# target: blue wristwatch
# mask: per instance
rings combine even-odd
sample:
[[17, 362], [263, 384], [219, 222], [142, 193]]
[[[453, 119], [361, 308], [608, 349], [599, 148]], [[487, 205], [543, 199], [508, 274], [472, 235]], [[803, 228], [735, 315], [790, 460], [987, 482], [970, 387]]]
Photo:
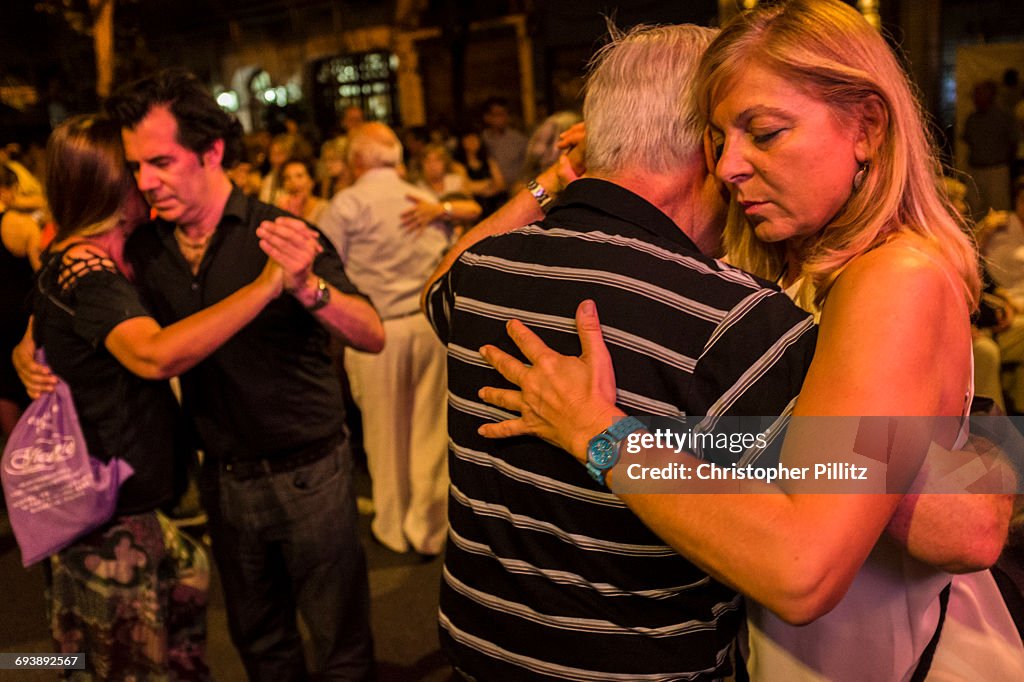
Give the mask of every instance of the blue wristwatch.
[[606, 485], [606, 473], [617, 464], [620, 455], [619, 451], [621, 443], [630, 433], [647, 428], [645, 424], [635, 417], [625, 417], [612, 425], [591, 439], [588, 446], [586, 468], [591, 477], [601, 485]]

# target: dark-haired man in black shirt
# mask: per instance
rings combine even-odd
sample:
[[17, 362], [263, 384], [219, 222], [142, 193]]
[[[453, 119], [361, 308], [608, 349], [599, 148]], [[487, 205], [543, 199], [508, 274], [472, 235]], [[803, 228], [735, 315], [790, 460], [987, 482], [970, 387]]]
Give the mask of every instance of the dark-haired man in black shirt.
[[[152, 315], [166, 326], [229, 296], [262, 270], [269, 254], [281, 265], [289, 293], [273, 301], [229, 342], [181, 377], [184, 410], [191, 419], [197, 447], [205, 452], [201, 489], [226, 600], [230, 633], [251, 679], [279, 682], [308, 678], [295, 613], [300, 612], [312, 633], [315, 672], [324, 679], [362, 680], [373, 676], [366, 562], [356, 532], [357, 518], [351, 482], [351, 461], [343, 429], [343, 405], [327, 347], [331, 334], [360, 350], [378, 352], [384, 345], [383, 325], [371, 303], [349, 282], [335, 249], [319, 233], [281, 210], [246, 197], [231, 185], [224, 169], [239, 157], [239, 122], [223, 111], [193, 75], [170, 69], [126, 87], [107, 102], [108, 112], [121, 124], [126, 159], [157, 220], [136, 230], [125, 246], [125, 256]], [[27, 336], [14, 355], [17, 369], [32, 394], [51, 389], [55, 380], [46, 368], [32, 362], [32, 342]]]
[[365, 679], [372, 676], [372, 645], [368, 617], [369, 601], [365, 560], [356, 532], [357, 521], [350, 476], [351, 464], [342, 426], [343, 406], [326, 347], [331, 333], [358, 349], [374, 352], [383, 348], [383, 326], [371, 303], [348, 281], [336, 252], [325, 239], [304, 224], [233, 189], [224, 169], [236, 151], [237, 122], [222, 111], [194, 76], [174, 71], [161, 73], [127, 87], [107, 103], [108, 110], [122, 125], [126, 157], [137, 183], [158, 218], [135, 233], [125, 249], [137, 282], [157, 319], [166, 325], [219, 301], [253, 278], [270, 254], [286, 272], [288, 294], [277, 299], [223, 347], [182, 377], [183, 404], [206, 456], [200, 481], [226, 600], [231, 634], [251, 680], [305, 680], [307, 673], [295, 616], [298, 610], [309, 627], [314, 645], [314, 672], [326, 679]]

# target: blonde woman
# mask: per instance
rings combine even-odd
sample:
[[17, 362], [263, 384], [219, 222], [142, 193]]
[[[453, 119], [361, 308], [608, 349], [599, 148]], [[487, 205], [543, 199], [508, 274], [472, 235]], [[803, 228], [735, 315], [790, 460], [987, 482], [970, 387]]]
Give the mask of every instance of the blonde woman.
[[429, 144], [424, 149], [418, 160], [418, 177], [415, 184], [433, 194], [437, 200], [433, 202], [411, 196], [407, 197], [414, 204], [403, 213], [403, 223], [412, 230], [424, 230], [431, 222], [441, 221], [450, 225], [462, 225], [473, 222], [481, 215], [482, 209], [480, 205], [467, 191], [467, 179], [464, 170], [454, 164], [446, 148], [439, 144]]
[[[733, 196], [725, 242], [733, 263], [789, 288], [800, 302], [820, 313], [820, 333], [813, 360], [792, 416], [868, 416], [947, 417], [933, 437], [943, 448], [957, 448], [965, 438], [961, 425], [972, 396], [970, 315], [978, 300], [980, 284], [974, 248], [935, 183], [937, 163], [908, 80], [881, 36], [852, 8], [837, 0], [799, 0], [751, 10], [727, 25], [705, 54], [700, 71], [699, 105], [710, 124], [706, 147], [710, 162]], [[898, 509], [956, 504], [945, 533], [923, 545], [922, 514], [897, 513], [900, 495], [631, 495], [621, 496], [631, 509], [672, 546], [751, 598], [750, 669], [757, 680], [919, 680], [928, 670], [945, 679], [1020, 679], [1024, 672], [1024, 650], [987, 573], [962, 581], [917, 560], [882, 533], [887, 529], [923, 559], [947, 542], [988, 539], [985, 564], [996, 560], [1008, 520], [1010, 499], [1003, 496], [922, 496]], [[522, 418], [482, 427], [481, 434], [502, 437], [527, 433], [555, 442], [585, 463], [588, 441], [625, 414], [615, 406], [614, 378], [592, 306], [583, 305], [579, 317], [584, 353], [582, 359], [555, 355], [517, 321], [509, 331], [534, 365], [531, 369], [491, 346], [481, 350], [486, 358], [524, 391], [483, 390], [485, 400], [522, 413]], [[988, 521], [971, 526], [969, 508]], [[791, 452], [792, 429], [782, 453]]]

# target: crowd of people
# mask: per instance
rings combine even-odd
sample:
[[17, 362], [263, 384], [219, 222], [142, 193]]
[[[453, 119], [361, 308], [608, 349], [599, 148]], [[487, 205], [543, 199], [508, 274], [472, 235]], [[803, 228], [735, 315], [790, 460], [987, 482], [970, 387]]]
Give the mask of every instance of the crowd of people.
[[[479, 123], [462, 126], [452, 133], [446, 125], [431, 127], [418, 126], [394, 131], [402, 144], [403, 175], [410, 182], [428, 187], [438, 200], [458, 194], [479, 202], [486, 217], [507, 198], [509, 189], [518, 189], [558, 155], [557, 136], [580, 118], [574, 112], [559, 112], [545, 120], [530, 138], [511, 124], [510, 104], [504, 98], [491, 98], [482, 105]], [[350, 104], [340, 114], [336, 134], [328, 136], [319, 146], [290, 118], [285, 119], [285, 131], [273, 136], [262, 130], [245, 136], [243, 156], [230, 172], [233, 182], [262, 201], [279, 206], [316, 224], [320, 206], [356, 181], [346, 152], [352, 133], [366, 121], [363, 109]], [[298, 164], [305, 165], [308, 178], [299, 176]], [[444, 170], [433, 170], [437, 162], [443, 162]]]
[[[180, 495], [192, 453], [202, 451], [198, 480], [234, 643], [251, 680], [373, 679], [374, 661], [366, 562], [359, 539], [342, 387], [332, 363], [338, 347], [361, 421], [374, 504], [372, 537], [392, 551], [444, 557], [439, 618], [441, 644], [456, 674], [467, 680], [723, 679], [742, 670], [753, 680], [1024, 679], [1022, 629], [990, 568], [1003, 551], [1016, 503], [1013, 486], [984, 487], [984, 474], [935, 495], [944, 474], [979, 461], [967, 445], [982, 324], [971, 319], [986, 295], [977, 250], [1007, 254], [991, 274], [1011, 303], [1018, 284], [1015, 236], [1024, 237], [1024, 185], [1018, 185], [1016, 212], [991, 214], [978, 227], [955, 204], [913, 90], [896, 54], [856, 10], [838, 0], [791, 0], [745, 11], [719, 30], [689, 25], [614, 30], [588, 74], [582, 117], [560, 111], [528, 138], [510, 126], [507, 102], [487, 101], [482, 128], [447, 137], [395, 130], [350, 106], [318, 155], [296, 128], [257, 144], [190, 73], [170, 69], [125, 86], [96, 114], [71, 118], [54, 131], [47, 146], [45, 197], [55, 234], [43, 239], [25, 214], [45, 207], [11, 172], [0, 174], [4, 255], [33, 306], [16, 319], [11, 386], [34, 397], [67, 382], [92, 456], [128, 460], [136, 473], [122, 485], [114, 518], [48, 559], [48, 614], [57, 651], [86, 653], [93, 679], [205, 679], [206, 554], [161, 513]], [[652, 427], [637, 416], [694, 417], [706, 428], [733, 416], [773, 416], [779, 466], [869, 460], [891, 465], [881, 490], [828, 495], [769, 483], [675, 481], [668, 491], [631, 487], [620, 461], [624, 442]], [[689, 466], [765, 465], [772, 452], [753, 447], [731, 461], [643, 445], [644, 457]], [[813, 426], [810, 417], [877, 417], [892, 419], [880, 439]], [[1008, 351], [1021, 344], [1004, 314], [991, 337]], [[1012, 481], [1012, 467], [992, 455], [982, 471]], [[297, 617], [307, 625], [313, 652], [308, 670]]]

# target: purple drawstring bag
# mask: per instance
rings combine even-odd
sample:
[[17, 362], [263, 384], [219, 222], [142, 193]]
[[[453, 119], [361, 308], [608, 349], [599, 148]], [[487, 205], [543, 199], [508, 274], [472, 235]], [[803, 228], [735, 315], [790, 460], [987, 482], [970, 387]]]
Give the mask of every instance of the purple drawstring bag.
[[41, 395], [27, 408], [10, 435], [2, 456], [0, 474], [10, 522], [22, 554], [22, 564], [27, 567], [65, 548], [78, 538], [110, 520], [115, 511], [119, 486], [134, 473], [128, 462], [115, 458], [106, 464], [89, 456], [69, 387], [60, 379], [54, 392]]

